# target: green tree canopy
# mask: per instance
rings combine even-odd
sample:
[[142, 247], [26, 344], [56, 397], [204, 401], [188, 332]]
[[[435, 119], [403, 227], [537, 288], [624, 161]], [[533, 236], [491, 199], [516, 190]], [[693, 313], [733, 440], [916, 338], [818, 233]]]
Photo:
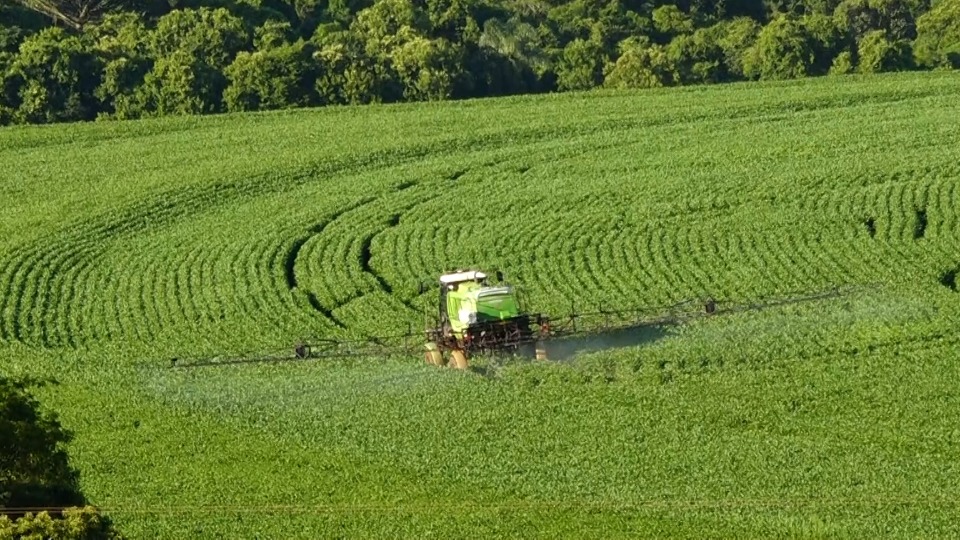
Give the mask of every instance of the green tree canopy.
[[270, 110], [304, 106], [315, 103], [313, 79], [310, 74], [315, 64], [312, 58], [313, 47], [301, 42], [289, 45], [253, 52], [241, 52], [226, 70], [226, 75], [230, 82], [224, 93], [225, 104], [228, 111]]
[[404, 88], [404, 97], [409, 100], [438, 100], [447, 99], [453, 96], [458, 80], [462, 75], [463, 67], [462, 55], [450, 42], [443, 38], [432, 40], [422, 37], [417, 37], [405, 43], [394, 51], [392, 60], [400, 81]]
[[69, 465], [66, 446], [72, 439], [72, 435], [62, 427], [55, 413], [42, 411], [38, 401], [28, 392], [29, 384], [0, 377], [0, 508], [68, 506], [83, 504], [84, 500], [78, 488], [79, 473]]
[[960, 0], [940, 0], [931, 10], [920, 17], [917, 22], [917, 37], [914, 49], [917, 62], [925, 67], [947, 67], [960, 68]]
[[671, 61], [666, 51], [662, 46], [631, 39], [626, 41], [622, 44], [623, 52], [614, 64], [608, 65], [605, 75], [604, 85], [613, 88], [651, 88], [672, 85], [680, 78], [675, 66]]
[[96, 115], [98, 106], [94, 93], [99, 84], [100, 60], [95, 54], [87, 39], [71, 35], [62, 29], [53, 27], [31, 36], [20, 46], [19, 53], [9, 66], [5, 84], [5, 93], [12, 101], [7, 103], [17, 120], [27, 123], [47, 123], [93, 119]]
[[[689, 0], [645, 2], [633, 0], [393, 0], [0, 0], [0, 125], [180, 114], [205, 114], [225, 111], [478, 97], [610, 87], [640, 87], [713, 83], [757, 79], [783, 79], [841, 73], [960, 67], [960, 0]], [[80, 9], [91, 5], [83, 24], [56, 22], [57, 32], [39, 33], [55, 23], [49, 14], [23, 7], [30, 2]]]
[[197, 63], [206, 65], [216, 69], [222, 69], [229, 65], [240, 51], [249, 49], [252, 44], [251, 31], [242, 20], [223, 8], [201, 8], [174, 11], [158, 20], [156, 27], [150, 34], [148, 42], [151, 53], [157, 59], [167, 58], [179, 52], [192, 57]]
[[[15, 540], [49, 539], [54, 540], [103, 540], [120, 538], [109, 519], [90, 506], [78, 507], [86, 503], [78, 487], [79, 473], [70, 465], [65, 446], [71, 441], [72, 435], [62, 427], [55, 413], [41, 410], [39, 402], [27, 391], [34, 383], [30, 381], [16, 381], [0, 376], [0, 538]], [[16, 510], [24, 508], [65, 508], [54, 518], [48, 510], [36, 514]]]
[[575, 39], [564, 49], [557, 68], [558, 80], [558, 85], [561, 90], [583, 90], [595, 87], [603, 82], [603, 70], [605, 63], [605, 56], [601, 45], [593, 41]]
[[748, 77], [766, 80], [787, 79], [802, 77], [808, 74], [815, 61], [814, 51], [809, 38], [802, 24], [795, 17], [782, 15], [763, 28], [760, 32], [754, 45], [746, 54], [744, 60], [744, 72]]
[[911, 68], [912, 54], [909, 44], [906, 40], [898, 40], [892, 41], [887, 38], [887, 33], [879, 29], [867, 33], [860, 41], [858, 45], [858, 54], [859, 58], [857, 70], [863, 73], [877, 73], [883, 71], [895, 71]]

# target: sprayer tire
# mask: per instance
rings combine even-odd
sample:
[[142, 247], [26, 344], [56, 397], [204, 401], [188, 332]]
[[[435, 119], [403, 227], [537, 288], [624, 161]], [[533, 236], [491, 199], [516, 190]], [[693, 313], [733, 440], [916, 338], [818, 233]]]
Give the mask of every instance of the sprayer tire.
[[451, 350], [451, 355], [453, 362], [453, 367], [461, 370], [465, 370], [468, 368], [468, 364], [466, 356], [463, 350], [456, 349]]
[[426, 364], [436, 366], [443, 366], [444, 362], [442, 353], [434, 342], [428, 342], [425, 346], [425, 351], [424, 356]]
[[535, 344], [535, 356], [536, 360], [541, 361], [545, 361], [548, 359], [546, 345], [544, 341], [538, 340]]

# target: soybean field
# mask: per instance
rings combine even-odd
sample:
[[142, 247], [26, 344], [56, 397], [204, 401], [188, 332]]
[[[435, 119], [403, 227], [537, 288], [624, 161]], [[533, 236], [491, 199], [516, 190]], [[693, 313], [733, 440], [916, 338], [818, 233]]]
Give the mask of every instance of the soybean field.
[[[960, 74], [935, 72], [634, 91], [604, 91], [441, 103], [387, 105], [0, 129], [0, 368], [4, 373], [54, 378], [41, 394], [76, 436], [69, 450], [87, 496], [133, 537], [323, 538], [328, 537], [942, 537], [959, 535], [960, 469], [956, 460], [960, 386]], [[703, 297], [743, 303], [846, 287], [853, 292], [839, 297], [654, 329], [629, 347], [589, 349], [565, 362], [477, 359], [469, 372], [426, 366], [421, 357], [355, 358], [171, 370], [169, 358], [201, 358], [289, 348], [303, 336], [358, 340], [422, 331], [424, 310], [434, 309], [437, 293], [417, 286], [457, 267], [501, 269], [522, 291], [526, 308], [558, 316], [579, 309], [661, 306]]]

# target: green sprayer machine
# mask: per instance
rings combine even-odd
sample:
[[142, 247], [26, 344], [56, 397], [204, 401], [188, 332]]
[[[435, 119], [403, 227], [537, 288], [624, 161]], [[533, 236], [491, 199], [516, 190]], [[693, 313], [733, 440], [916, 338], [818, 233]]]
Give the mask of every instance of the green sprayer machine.
[[[448, 350], [455, 367], [466, 370], [468, 355], [479, 352], [515, 351], [532, 342], [540, 340], [549, 333], [548, 321], [540, 314], [523, 313], [515, 288], [503, 283], [502, 273], [496, 272], [500, 285], [491, 285], [485, 273], [473, 270], [445, 274], [439, 277], [439, 303], [436, 324], [426, 330], [427, 340], [425, 358], [428, 364], [440, 366], [445, 364], [444, 352]], [[545, 350], [541, 342], [537, 347], [538, 357], [544, 358]]]
[[171, 360], [173, 367], [193, 367], [241, 363], [291, 361], [325, 358], [354, 357], [377, 358], [392, 356], [414, 357], [422, 354], [427, 364], [440, 367], [447, 366], [463, 370], [469, 369], [470, 358], [476, 354], [520, 356], [544, 361], [552, 358], [552, 351], [570, 348], [563, 346], [581, 340], [592, 340], [606, 345], [618, 343], [633, 345], [643, 343], [643, 339], [610, 339], [611, 336], [680, 324], [694, 319], [836, 297], [847, 293], [838, 288], [812, 294], [796, 295], [761, 303], [741, 304], [719, 302], [711, 297], [696, 298], [665, 306], [609, 310], [600, 306], [590, 312], [577, 312], [574, 305], [568, 314], [551, 317], [544, 314], [525, 311], [516, 287], [505, 282], [499, 270], [491, 274], [475, 269], [458, 269], [441, 274], [434, 284], [420, 282], [419, 291], [421, 295], [436, 287], [436, 312], [424, 312], [426, 324], [424, 334], [415, 333], [412, 328], [406, 334], [351, 340], [303, 338], [290, 349], [237, 357]]

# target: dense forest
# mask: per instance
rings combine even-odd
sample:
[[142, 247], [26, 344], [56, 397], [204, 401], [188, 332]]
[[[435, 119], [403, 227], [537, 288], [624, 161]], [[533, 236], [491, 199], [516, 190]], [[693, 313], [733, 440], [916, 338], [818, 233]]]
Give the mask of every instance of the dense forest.
[[54, 122], [271, 109], [320, 105], [448, 99], [586, 89], [594, 87], [635, 88], [916, 69], [960, 68], [960, 0], [494, 0], [0, 0], [0, 124]]

